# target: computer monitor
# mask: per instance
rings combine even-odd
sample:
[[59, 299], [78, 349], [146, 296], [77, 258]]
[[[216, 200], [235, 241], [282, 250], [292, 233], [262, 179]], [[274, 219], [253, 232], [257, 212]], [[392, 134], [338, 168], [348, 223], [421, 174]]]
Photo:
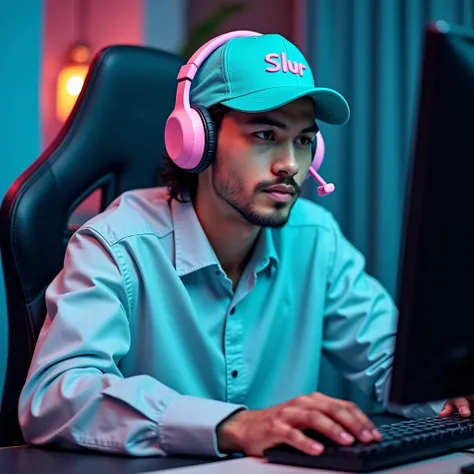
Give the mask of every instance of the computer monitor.
[[415, 145], [407, 192], [398, 286], [399, 319], [390, 398], [391, 402], [401, 405], [452, 398], [474, 394], [474, 96], [474, 30], [452, 26], [444, 22], [437, 22], [426, 28]]

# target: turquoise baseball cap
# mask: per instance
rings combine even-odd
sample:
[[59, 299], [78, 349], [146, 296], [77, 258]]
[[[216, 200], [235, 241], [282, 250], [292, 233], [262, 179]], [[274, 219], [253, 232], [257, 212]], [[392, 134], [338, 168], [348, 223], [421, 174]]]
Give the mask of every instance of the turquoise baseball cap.
[[342, 125], [349, 120], [350, 110], [346, 99], [338, 92], [328, 88], [316, 87], [312, 71], [305, 57], [295, 45], [279, 34], [265, 34], [261, 35], [232, 38], [214, 51], [199, 68], [192, 83], [190, 94], [190, 105], [200, 105], [207, 107], [220, 103], [234, 110], [251, 113], [263, 112], [276, 109], [304, 96], [312, 97], [315, 105], [315, 119], [334, 125]]

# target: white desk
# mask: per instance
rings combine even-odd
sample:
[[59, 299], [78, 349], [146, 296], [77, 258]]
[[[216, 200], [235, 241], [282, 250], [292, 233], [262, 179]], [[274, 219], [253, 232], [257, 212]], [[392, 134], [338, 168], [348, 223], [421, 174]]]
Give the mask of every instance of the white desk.
[[[243, 458], [241, 459], [225, 461], [209, 464], [166, 470], [154, 471], [158, 474], [273, 474], [338, 474], [351, 474], [347, 472], [313, 469], [280, 465], [268, 463], [262, 460], [253, 458]], [[392, 474], [458, 474], [462, 466], [474, 463], [474, 453], [455, 453], [447, 455], [397, 467], [385, 470], [373, 472], [373, 474], [389, 473]]]

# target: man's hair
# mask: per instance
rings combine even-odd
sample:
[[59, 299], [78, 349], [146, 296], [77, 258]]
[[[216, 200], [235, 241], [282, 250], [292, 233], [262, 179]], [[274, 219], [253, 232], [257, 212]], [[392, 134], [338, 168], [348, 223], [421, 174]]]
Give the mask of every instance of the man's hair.
[[[189, 172], [175, 164], [165, 151], [163, 159], [164, 169], [162, 175], [162, 182], [168, 188], [170, 199], [174, 199], [182, 203], [194, 201], [197, 192], [198, 180], [198, 174]], [[212, 105], [208, 110], [210, 115], [213, 120], [217, 136], [220, 129], [224, 116], [231, 110], [221, 104]]]

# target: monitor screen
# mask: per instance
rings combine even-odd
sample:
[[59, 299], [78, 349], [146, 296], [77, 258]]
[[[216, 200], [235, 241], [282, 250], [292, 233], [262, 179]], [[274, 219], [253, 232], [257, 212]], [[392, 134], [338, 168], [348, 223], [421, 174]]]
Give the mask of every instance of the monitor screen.
[[399, 317], [390, 401], [401, 405], [438, 400], [474, 394], [474, 111], [474, 31], [440, 22], [428, 26], [425, 35], [416, 134], [407, 187], [397, 300]]

